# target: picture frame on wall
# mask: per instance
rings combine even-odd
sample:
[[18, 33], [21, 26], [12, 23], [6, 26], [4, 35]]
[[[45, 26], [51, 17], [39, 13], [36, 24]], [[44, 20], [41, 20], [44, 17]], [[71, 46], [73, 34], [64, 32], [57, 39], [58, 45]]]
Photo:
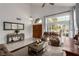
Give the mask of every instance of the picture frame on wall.
[[3, 22], [3, 29], [6, 30], [14, 30], [19, 29], [20, 30], [24, 30], [24, 24], [23, 23], [19, 23], [9, 22]]
[[12, 24], [12, 29], [17, 29], [17, 24]]
[[18, 29], [21, 29], [19, 30], [24, 29], [24, 24], [18, 24]]
[[11, 23], [5, 23], [4, 26], [5, 24], [5, 29], [9, 30], [10, 28], [11, 30], [11, 25], [12, 27]]

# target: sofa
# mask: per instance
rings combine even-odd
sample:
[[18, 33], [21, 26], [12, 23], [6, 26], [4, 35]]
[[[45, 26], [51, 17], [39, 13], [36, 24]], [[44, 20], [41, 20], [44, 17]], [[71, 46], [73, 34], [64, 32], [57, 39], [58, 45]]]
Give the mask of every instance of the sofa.
[[52, 36], [49, 41], [49, 43], [53, 46], [60, 46], [60, 41], [58, 37], [59, 36]]
[[49, 39], [49, 44], [53, 46], [60, 46], [59, 34], [55, 32], [44, 32], [43, 37], [42, 35], [42, 40], [47, 41], [48, 37]]

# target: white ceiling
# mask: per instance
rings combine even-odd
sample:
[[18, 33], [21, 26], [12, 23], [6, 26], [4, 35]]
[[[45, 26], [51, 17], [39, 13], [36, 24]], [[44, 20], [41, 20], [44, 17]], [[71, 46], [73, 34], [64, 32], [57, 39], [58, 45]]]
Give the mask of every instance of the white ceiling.
[[[75, 5], [75, 3], [55, 3], [54, 6], [65, 6], [70, 7]], [[43, 3], [32, 3], [32, 5], [38, 6], [42, 6]], [[49, 6], [51, 5], [47, 3], [46, 6], [49, 5]]]

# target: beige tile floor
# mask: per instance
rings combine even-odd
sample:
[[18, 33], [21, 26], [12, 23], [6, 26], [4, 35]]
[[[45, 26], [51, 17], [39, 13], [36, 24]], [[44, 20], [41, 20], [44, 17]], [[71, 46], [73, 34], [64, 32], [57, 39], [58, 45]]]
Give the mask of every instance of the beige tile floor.
[[62, 49], [62, 47], [57, 47], [49, 45], [46, 47], [46, 52], [45, 52], [41, 55], [46, 56], [63, 56], [64, 55]]
[[[39, 56], [63, 56], [64, 55], [62, 49], [62, 47], [57, 47], [49, 45], [47, 45], [46, 50], [42, 55]], [[29, 56], [28, 53], [28, 47], [26, 47], [22, 49], [13, 53], [15, 56]]]

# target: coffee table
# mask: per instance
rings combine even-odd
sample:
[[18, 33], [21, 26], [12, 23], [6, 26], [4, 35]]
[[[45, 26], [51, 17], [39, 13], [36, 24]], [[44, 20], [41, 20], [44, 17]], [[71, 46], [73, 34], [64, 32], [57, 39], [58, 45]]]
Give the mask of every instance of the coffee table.
[[42, 42], [38, 44], [35, 42], [34, 42], [28, 45], [28, 54], [31, 55], [40, 55], [45, 51], [42, 51], [46, 48], [42, 45], [44, 45], [44, 42]]

